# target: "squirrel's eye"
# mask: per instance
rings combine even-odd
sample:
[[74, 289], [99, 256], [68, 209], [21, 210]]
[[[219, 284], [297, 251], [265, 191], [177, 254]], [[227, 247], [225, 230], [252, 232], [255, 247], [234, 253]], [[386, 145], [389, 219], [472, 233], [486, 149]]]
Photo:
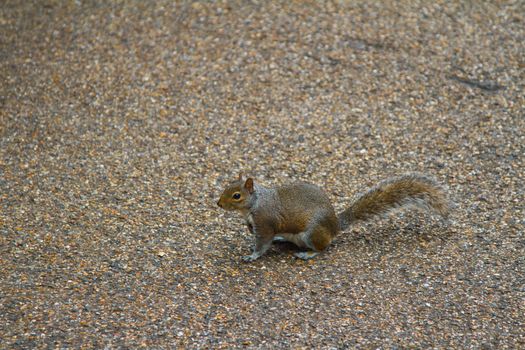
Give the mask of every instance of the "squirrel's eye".
[[241, 195], [240, 193], [234, 193], [232, 197], [232, 198], [238, 200], [236, 199], [240, 199]]

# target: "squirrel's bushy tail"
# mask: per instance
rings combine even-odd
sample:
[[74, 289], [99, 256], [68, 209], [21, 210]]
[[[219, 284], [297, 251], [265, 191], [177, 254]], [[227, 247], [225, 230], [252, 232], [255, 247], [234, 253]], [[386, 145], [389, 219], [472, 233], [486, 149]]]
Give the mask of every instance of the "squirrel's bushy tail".
[[347, 209], [342, 212], [338, 217], [341, 230], [345, 229], [353, 223], [357, 221], [365, 221], [377, 215], [385, 214], [397, 208], [413, 206], [421, 207], [427, 210], [431, 210], [445, 217], [447, 216], [450, 209], [450, 204], [444, 190], [436, 181], [429, 177], [421, 174], [411, 173], [383, 181], [358, 196]]

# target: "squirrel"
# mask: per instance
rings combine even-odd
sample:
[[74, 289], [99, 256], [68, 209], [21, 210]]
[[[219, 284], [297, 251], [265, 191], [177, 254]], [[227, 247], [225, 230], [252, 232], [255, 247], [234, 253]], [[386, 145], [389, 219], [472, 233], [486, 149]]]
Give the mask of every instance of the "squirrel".
[[303, 182], [292, 183], [275, 188], [268, 188], [258, 184], [250, 177], [244, 180], [241, 173], [236, 181], [227, 186], [217, 203], [219, 207], [229, 211], [239, 211], [246, 221], [249, 231], [257, 237], [252, 255], [242, 257], [245, 262], [251, 262], [262, 256], [275, 241], [287, 241], [307, 250], [294, 253], [296, 257], [306, 260], [311, 259], [326, 249], [339, 232], [344, 230], [357, 221], [366, 221], [378, 215], [385, 214], [397, 208], [415, 206], [432, 211], [446, 218], [451, 208], [444, 189], [433, 179], [423, 174], [411, 173], [386, 179], [357, 196], [344, 211], [337, 215], [326, 193], [316, 185]]

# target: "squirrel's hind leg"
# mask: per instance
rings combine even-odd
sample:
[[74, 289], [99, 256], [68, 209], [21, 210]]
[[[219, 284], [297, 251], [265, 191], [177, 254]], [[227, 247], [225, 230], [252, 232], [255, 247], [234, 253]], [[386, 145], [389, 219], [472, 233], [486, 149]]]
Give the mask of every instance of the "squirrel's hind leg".
[[307, 231], [303, 238], [303, 242], [311, 250], [303, 252], [298, 252], [294, 254], [297, 257], [304, 260], [309, 260], [320, 254], [320, 252], [325, 250], [330, 244], [334, 235], [334, 234], [330, 228], [320, 223], [317, 223], [311, 228]]
[[325, 250], [330, 244], [332, 240], [333, 235], [330, 229], [318, 223], [313, 229], [309, 230], [309, 235], [305, 240], [308, 247], [314, 251], [319, 252]]

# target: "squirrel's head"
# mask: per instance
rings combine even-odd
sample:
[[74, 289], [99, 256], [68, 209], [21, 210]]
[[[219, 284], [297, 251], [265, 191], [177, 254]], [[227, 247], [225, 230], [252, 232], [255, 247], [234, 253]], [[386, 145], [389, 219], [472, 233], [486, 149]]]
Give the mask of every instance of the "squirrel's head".
[[252, 178], [248, 178], [244, 181], [241, 172], [238, 179], [226, 187], [221, 196], [218, 202], [218, 206], [226, 210], [245, 210], [250, 208], [252, 195], [254, 192], [254, 182]]

